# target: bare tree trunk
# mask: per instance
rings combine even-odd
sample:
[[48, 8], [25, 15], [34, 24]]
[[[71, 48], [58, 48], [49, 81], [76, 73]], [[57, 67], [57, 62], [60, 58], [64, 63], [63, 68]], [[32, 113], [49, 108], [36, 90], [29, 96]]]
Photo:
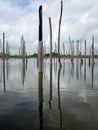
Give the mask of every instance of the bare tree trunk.
[[73, 63], [74, 55], [74, 41], [72, 39], [72, 42], [69, 35], [69, 40], [71, 52], [71, 63]]
[[61, 11], [60, 16], [59, 23], [58, 36], [58, 56], [59, 64], [61, 67], [60, 54], [60, 33], [61, 23], [62, 17], [63, 5], [63, 1], [61, 0]]
[[3, 57], [5, 54], [5, 33], [3, 33]]
[[77, 40], [77, 50], [76, 48], [77, 54], [77, 59], [79, 55], [79, 40]]
[[86, 57], [86, 39], [85, 41], [85, 59]]
[[80, 38], [80, 60], [81, 66], [83, 64], [82, 53], [82, 42]]
[[7, 40], [6, 43], [6, 54], [9, 55], [9, 44]]
[[92, 36], [92, 64], [94, 64], [94, 36]]
[[2, 50], [1, 39], [0, 40], [0, 52], [2, 55]]
[[39, 40], [38, 53], [38, 71], [41, 72], [43, 71], [42, 67], [43, 69], [43, 43], [42, 39], [43, 41], [42, 36], [43, 38], [42, 31], [42, 6], [40, 6], [39, 9]]
[[51, 22], [51, 18], [49, 16], [49, 21], [50, 33], [50, 64], [52, 64], [52, 27]]

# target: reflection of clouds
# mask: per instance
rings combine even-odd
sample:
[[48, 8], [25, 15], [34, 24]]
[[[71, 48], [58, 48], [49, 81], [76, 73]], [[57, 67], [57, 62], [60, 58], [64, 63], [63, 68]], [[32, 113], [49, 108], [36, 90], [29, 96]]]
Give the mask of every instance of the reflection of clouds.
[[[64, 96], [70, 97], [73, 98], [80, 98], [78, 99], [84, 102], [88, 102], [87, 98], [89, 94], [90, 93], [92, 93], [89, 91], [93, 91], [91, 89], [91, 72], [88, 66], [88, 64], [86, 64], [86, 76], [87, 74], [86, 79], [86, 81], [84, 81], [84, 64], [82, 65], [81, 70], [81, 79], [77, 80], [76, 73], [72, 73], [75, 75], [73, 77], [71, 74], [71, 79], [69, 85], [68, 83], [70, 72], [72, 68], [70, 67], [72, 67], [70, 61], [71, 60], [66, 59], [65, 61], [65, 65], [61, 67], [66, 67], [64, 68], [65, 70], [63, 73], [63, 68], [61, 69], [60, 84], [60, 89], [62, 98]], [[52, 81], [53, 85], [53, 95], [55, 95], [56, 97], [55, 90], [56, 92], [57, 82], [57, 74], [55, 78], [54, 66], [54, 62], [53, 64], [53, 77]], [[95, 88], [92, 88], [97, 90], [98, 88], [97, 82], [98, 72], [97, 74], [98, 70], [96, 66], [94, 68], [94, 84]], [[47, 86], [47, 81], [46, 80], [48, 80], [49, 82], [49, 63], [46, 62], [46, 77], [48, 77], [44, 79], [46, 79], [44, 82], [46, 82], [45, 86], [46, 86], [46, 89], [47, 87], [48, 85]], [[76, 72], [76, 68], [77, 69], [75, 66], [74, 70], [75, 68], [74, 72]], [[76, 64], [76, 62], [74, 62], [74, 67]], [[47, 93], [48, 90], [47, 88], [46, 90]], [[58, 70], [58, 66], [57, 64], [57, 68]], [[80, 71], [79, 72], [80, 74]], [[64, 94], [65, 92], [65, 95]], [[96, 96], [96, 93], [95, 94]]]
[[[50, 67], [49, 60], [45, 60], [45, 70], [43, 76], [43, 107], [44, 123], [43, 127], [47, 128], [47, 127], [51, 128], [51, 127], [55, 129], [59, 127], [60, 114], [60, 110], [58, 110], [58, 98], [59, 100], [59, 106], [61, 106], [62, 114], [62, 127], [64, 128], [68, 127], [68, 129], [72, 129], [71, 126], [75, 126], [81, 130], [85, 129], [90, 128], [93, 123], [93, 118], [95, 121], [97, 125], [98, 123], [98, 102], [98, 77], [98, 68], [95, 63], [94, 70], [94, 86], [92, 90], [91, 85], [91, 68], [89, 69], [87, 63], [87, 70], [86, 68], [87, 74], [86, 81], [84, 81], [84, 63], [82, 68], [81, 69], [81, 79], [77, 80], [76, 74], [75, 72], [73, 78], [71, 75], [71, 79], [69, 84], [68, 82], [71, 68], [71, 64], [70, 60], [64, 60], [65, 64], [63, 65], [61, 71], [59, 79], [57, 75], [55, 75], [54, 64], [54, 60], [52, 66], [53, 71], [52, 76], [52, 106], [50, 110], [49, 107], [49, 95], [49, 90], [50, 74], [50, 70], [49, 72]], [[0, 114], [5, 112], [6, 114], [7, 110], [17, 109], [17, 106], [20, 110], [22, 105], [24, 105], [27, 109], [24, 110], [30, 109], [29, 108], [34, 110], [34, 112], [30, 111], [30, 115], [31, 115], [38, 112], [38, 108], [33, 109], [38, 102], [38, 73], [37, 69], [36, 60], [34, 59], [29, 59], [28, 62], [28, 66], [26, 72], [25, 84], [22, 87], [21, 80], [21, 59], [13, 60], [14, 59], [9, 59], [9, 72], [10, 70], [9, 77], [7, 83], [7, 89], [6, 93], [1, 92], [1, 87], [0, 90]], [[28, 104], [28, 101], [33, 101], [36, 103], [32, 105]], [[57, 82], [58, 79], [60, 80], [59, 85], [59, 87], [58, 87]], [[58, 74], [58, 63], [57, 65], [57, 73]], [[76, 72], [76, 66], [74, 71]], [[60, 88], [57, 91], [57, 87]], [[74, 61], [74, 67], [76, 64], [75, 63]], [[65, 67], [64, 69], [63, 71], [63, 67]], [[14, 112], [13, 115], [15, 114]]]
[[[8, 89], [10, 90], [14, 89], [12, 90], [19, 88], [17, 89], [22, 88], [21, 81], [21, 68], [22, 70], [21, 64], [21, 60], [23, 59], [15, 59], [17, 60], [13, 59], [10, 59], [9, 62], [9, 69], [10, 73], [9, 74]], [[36, 65], [36, 61], [35, 59], [31, 60], [33, 59], [29, 59], [28, 62], [28, 68], [26, 72], [26, 74], [25, 81], [26, 79], [24, 86], [24, 88], [33, 88], [31, 87], [36, 88], [37, 84], [37, 77], [38, 79], [36, 71], [37, 70], [36, 67], [37, 69]]]

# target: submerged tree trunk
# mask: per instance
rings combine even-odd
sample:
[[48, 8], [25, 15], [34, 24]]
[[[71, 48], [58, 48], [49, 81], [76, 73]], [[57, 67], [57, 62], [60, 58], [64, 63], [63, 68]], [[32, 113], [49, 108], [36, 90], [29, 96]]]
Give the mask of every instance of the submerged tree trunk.
[[61, 10], [59, 22], [58, 35], [58, 56], [59, 64], [61, 67], [60, 54], [60, 32], [61, 28], [60, 30], [61, 26], [62, 15], [63, 7], [63, 1], [61, 0]]

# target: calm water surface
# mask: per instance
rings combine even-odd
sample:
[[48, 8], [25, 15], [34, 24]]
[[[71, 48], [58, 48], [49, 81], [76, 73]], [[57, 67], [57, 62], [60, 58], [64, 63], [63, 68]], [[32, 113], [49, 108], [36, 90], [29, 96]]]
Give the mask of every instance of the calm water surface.
[[54, 59], [51, 66], [48, 59], [44, 61], [44, 70], [43, 74], [39, 74], [37, 68], [37, 63], [36, 59], [28, 59], [28, 61], [24, 61], [23, 59], [12, 59], [4, 60], [0, 59], [0, 130], [51, 130], [98, 130], [98, 62], [96, 59], [94, 65], [88, 64], [88, 60], [84, 60], [83, 65], [80, 65], [80, 61], [76, 59], [74, 60], [74, 64], [71, 64], [70, 60], [66, 59], [67, 60], [62, 60], [62, 68], [59, 68], [58, 63]]

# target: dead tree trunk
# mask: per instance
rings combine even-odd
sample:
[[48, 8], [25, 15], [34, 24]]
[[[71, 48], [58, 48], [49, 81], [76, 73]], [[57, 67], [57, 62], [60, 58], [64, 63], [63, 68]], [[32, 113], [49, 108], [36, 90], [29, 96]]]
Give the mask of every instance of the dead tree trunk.
[[1, 39], [0, 40], [0, 52], [2, 55], [2, 50]]
[[52, 27], [51, 22], [51, 18], [49, 16], [49, 21], [50, 33], [50, 64], [52, 64]]
[[85, 59], [86, 57], [86, 39], [85, 41]]
[[76, 48], [77, 54], [77, 59], [79, 56], [79, 40], [77, 40], [77, 50]]
[[9, 44], [7, 40], [6, 43], [6, 54], [9, 55]]
[[59, 23], [58, 36], [58, 56], [59, 64], [61, 67], [60, 54], [60, 32], [61, 28], [60, 30], [61, 26], [62, 15], [63, 7], [63, 1], [61, 0], [61, 11], [60, 16]]
[[92, 64], [94, 64], [94, 36], [92, 36]]
[[65, 46], [63, 42], [63, 56], [65, 60]]
[[5, 33], [3, 33], [3, 58], [5, 54]]
[[69, 40], [71, 53], [71, 63], [73, 63], [74, 53], [74, 41], [72, 39], [72, 42], [69, 35]]
[[38, 71], [41, 72], [43, 71], [42, 67], [43, 69], [43, 43], [42, 39], [43, 41], [42, 36], [43, 38], [42, 31], [42, 6], [40, 6], [39, 9], [39, 40], [38, 53]]

